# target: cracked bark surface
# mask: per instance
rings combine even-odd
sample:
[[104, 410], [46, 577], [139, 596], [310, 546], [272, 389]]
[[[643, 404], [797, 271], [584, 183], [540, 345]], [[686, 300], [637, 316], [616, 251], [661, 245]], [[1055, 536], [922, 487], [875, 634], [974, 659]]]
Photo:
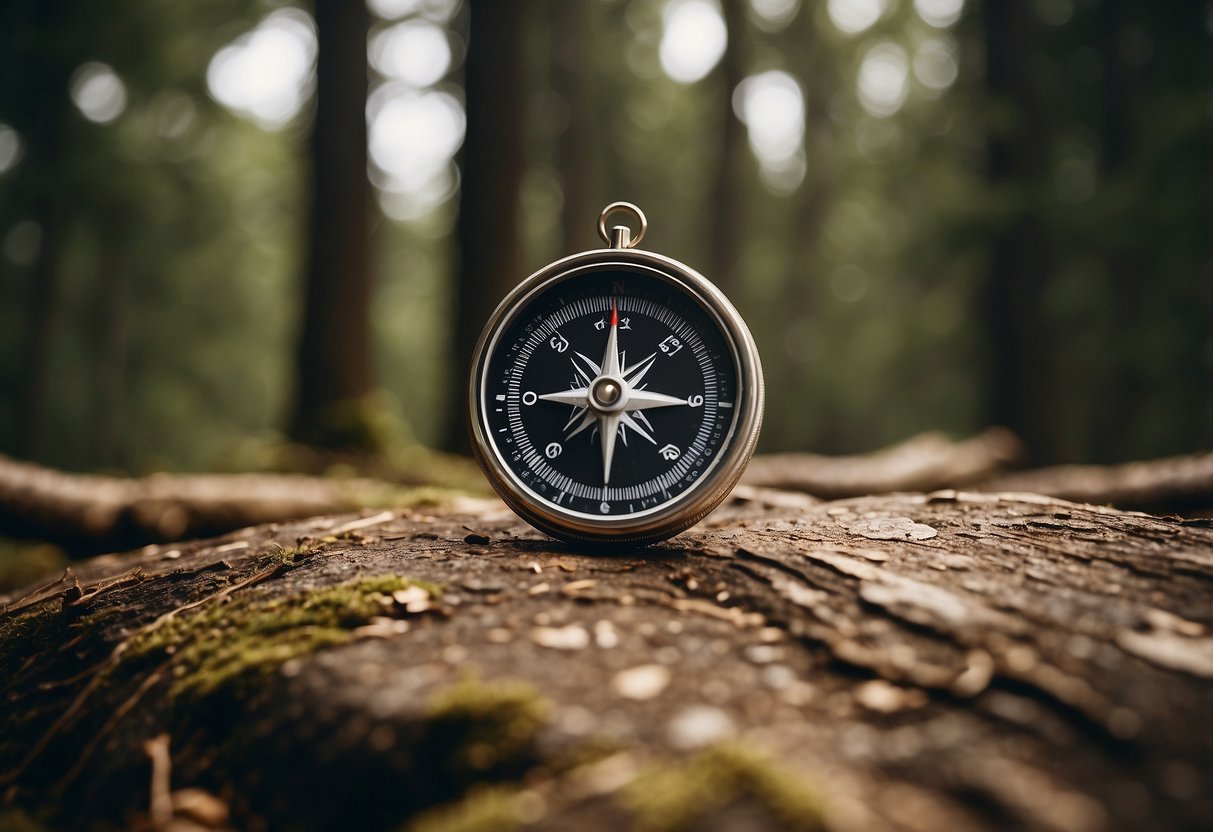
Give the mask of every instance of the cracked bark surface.
[[[1213, 827], [1213, 732], [1207, 711], [1213, 696], [1213, 530], [1210, 521], [1155, 517], [1022, 494], [899, 494], [824, 502], [784, 492], [742, 487], [728, 504], [699, 526], [658, 547], [609, 555], [584, 555], [541, 537], [494, 501], [464, 501], [443, 509], [318, 518], [86, 561], [60, 582], [0, 600], [0, 682], [6, 717], [0, 730], [0, 776], [8, 803], [43, 817], [50, 828], [366, 828], [471, 829], [488, 814], [524, 829], [1035, 829], [1039, 830], [1192, 829]], [[370, 595], [378, 612], [342, 618], [343, 638], [252, 658], [264, 664], [189, 700], [180, 691], [198, 671], [188, 628], [238, 628], [236, 610], [301, 601], [352, 581], [385, 575], [441, 585], [431, 593], [411, 588]], [[681, 771], [712, 789], [682, 788], [692, 805], [655, 810], [645, 788], [664, 789]], [[187, 639], [163, 650], [146, 648], [171, 623]], [[706, 748], [751, 756], [720, 769]], [[793, 791], [817, 808], [789, 808]]]

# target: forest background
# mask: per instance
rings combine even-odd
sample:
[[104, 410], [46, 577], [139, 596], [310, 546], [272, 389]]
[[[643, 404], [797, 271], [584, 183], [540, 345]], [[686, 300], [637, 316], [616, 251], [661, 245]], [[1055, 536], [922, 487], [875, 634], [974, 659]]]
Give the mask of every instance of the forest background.
[[544, 0], [515, 3], [444, 0], [317, 0], [314, 6], [264, 0], [116, 0], [112, 3], [6, 1], [0, 19], [0, 452], [67, 469], [124, 472], [257, 469], [283, 436], [316, 445], [461, 447], [459, 408], [470, 342], [506, 288], [552, 259], [595, 245], [599, 209], [617, 198], [639, 203], [651, 220], [646, 246], [698, 267], [730, 295], [755, 332], [770, 389], [761, 451], [862, 452], [930, 428], [962, 435], [996, 423], [1023, 437], [1030, 463], [1125, 461], [1213, 447], [1213, 4], [1119, 0]]

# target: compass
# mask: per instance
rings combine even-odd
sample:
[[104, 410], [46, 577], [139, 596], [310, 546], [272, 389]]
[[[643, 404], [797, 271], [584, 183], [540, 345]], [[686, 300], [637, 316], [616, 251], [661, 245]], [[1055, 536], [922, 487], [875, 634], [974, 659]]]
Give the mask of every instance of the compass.
[[[581, 544], [645, 544], [668, 538], [699, 521], [722, 501], [737, 482], [756, 445], [763, 411], [763, 381], [757, 348], [742, 318], [721, 291], [692, 268], [668, 257], [635, 248], [648, 231], [645, 215], [630, 202], [608, 204], [599, 217], [598, 232], [609, 247], [570, 255], [537, 271], [508, 294], [490, 317], [474, 353], [468, 394], [473, 453], [499, 495], [521, 518], [554, 537]], [[634, 240], [627, 224], [606, 229], [609, 216], [627, 213], [638, 228]]]

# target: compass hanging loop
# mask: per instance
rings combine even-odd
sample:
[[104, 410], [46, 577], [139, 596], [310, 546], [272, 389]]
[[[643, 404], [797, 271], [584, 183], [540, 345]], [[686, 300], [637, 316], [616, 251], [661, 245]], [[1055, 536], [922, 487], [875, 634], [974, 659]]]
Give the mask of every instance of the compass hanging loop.
[[[624, 201], [618, 201], [610, 204], [603, 209], [598, 220], [598, 232], [603, 241], [611, 248], [615, 249], [634, 248], [643, 240], [648, 228], [647, 218], [641, 209], [632, 203]], [[633, 239], [630, 227], [620, 225], [614, 226], [608, 234], [606, 222], [609, 216], [619, 213], [627, 213], [638, 223], [638, 229]]]

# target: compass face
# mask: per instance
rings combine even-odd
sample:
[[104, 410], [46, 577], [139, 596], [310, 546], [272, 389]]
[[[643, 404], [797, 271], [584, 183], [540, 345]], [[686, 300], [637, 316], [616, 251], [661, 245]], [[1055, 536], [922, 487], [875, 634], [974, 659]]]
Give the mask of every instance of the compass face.
[[683, 282], [654, 270], [615, 263], [577, 270], [542, 285], [528, 296], [489, 345], [480, 384], [480, 416], [486, 441], [517, 486], [548, 514], [600, 520], [624, 521], [668, 510], [702, 487], [731, 442], [739, 412], [739, 360], [731, 338], [712, 310]]

